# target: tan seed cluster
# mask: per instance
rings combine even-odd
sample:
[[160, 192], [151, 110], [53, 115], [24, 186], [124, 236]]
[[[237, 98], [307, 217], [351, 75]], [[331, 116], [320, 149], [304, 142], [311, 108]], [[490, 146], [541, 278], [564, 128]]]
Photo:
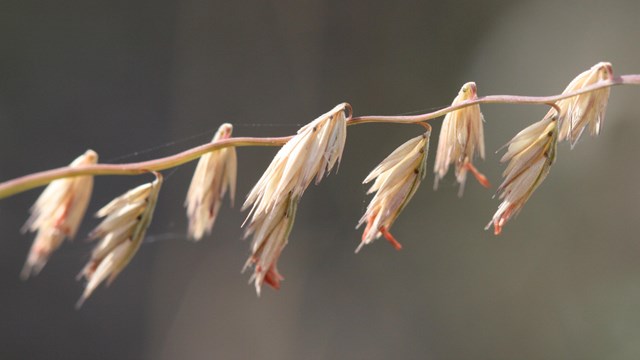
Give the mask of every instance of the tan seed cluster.
[[[547, 176], [556, 156], [557, 141], [569, 140], [572, 149], [585, 129], [589, 128], [591, 135], [598, 135], [600, 131], [604, 118], [609, 95], [609, 87], [589, 92], [558, 101], [542, 120], [529, 126], [516, 135], [508, 144], [508, 150], [500, 161], [509, 163], [503, 174], [504, 181], [498, 190], [502, 201], [487, 228], [493, 225], [495, 235], [499, 234], [507, 221], [519, 212], [535, 190]], [[563, 93], [578, 91], [601, 81], [613, 79], [613, 72], [611, 64], [606, 62], [602, 62], [595, 65], [572, 80]]]
[[498, 189], [502, 202], [486, 229], [493, 225], [495, 235], [500, 234], [503, 226], [510, 218], [518, 213], [535, 190], [546, 177], [552, 164], [555, 160], [558, 135], [557, 120], [554, 116], [542, 120], [526, 128], [516, 135], [508, 144], [508, 149], [500, 162], [509, 162], [503, 173], [504, 180]]
[[[31, 209], [31, 215], [23, 227], [23, 231], [38, 232], [33, 243], [20, 277], [26, 279], [33, 275], [37, 275], [46, 264], [52, 253], [61, 245], [65, 238], [70, 239], [74, 238], [86, 211], [91, 195], [93, 187], [93, 176], [79, 176], [56, 180], [50, 183], [37, 200]], [[97, 153], [88, 149], [84, 154], [80, 156], [71, 163], [69, 167], [78, 167], [96, 164], [98, 159]]]
[[290, 197], [285, 201], [279, 203], [269, 216], [260, 217], [248, 226], [245, 236], [253, 235], [253, 239], [251, 245], [251, 255], [245, 264], [243, 271], [252, 266], [254, 267], [254, 271], [250, 278], [249, 283], [253, 282], [255, 286], [257, 294], [260, 295], [262, 284], [265, 282], [276, 289], [280, 289], [280, 281], [284, 279], [279, 272], [277, 268], [277, 262], [282, 251], [288, 242], [288, 238], [294, 223], [298, 199]]
[[[559, 141], [568, 140], [573, 148], [584, 131], [587, 127], [592, 136], [599, 135], [605, 115], [610, 91], [610, 87], [601, 89], [586, 93], [559, 101], [555, 104], [560, 108], [559, 119], [560, 126], [559, 133]], [[607, 62], [600, 62], [588, 70], [580, 74], [573, 80], [572, 80], [563, 93], [567, 93], [579, 90], [601, 81], [613, 79], [613, 72], [612, 65]], [[555, 113], [554, 109], [549, 111]]]
[[[189, 221], [188, 230], [189, 237], [195, 240], [200, 240], [204, 234], [210, 234], [224, 197], [229, 190], [230, 201], [233, 206], [235, 194], [237, 171], [237, 159], [235, 147], [228, 147], [208, 153], [202, 156], [198, 163], [189, 188], [185, 204]], [[232, 133], [232, 124], [224, 123], [213, 137], [212, 142], [230, 138]]]
[[[439, 138], [434, 167], [435, 177], [434, 186], [437, 190], [439, 182], [447, 174], [450, 165], [455, 165], [455, 174], [459, 187], [459, 196], [462, 196], [466, 180], [467, 172], [471, 171], [482, 185], [489, 187], [488, 179], [473, 167], [472, 161], [477, 154], [483, 160], [485, 156], [484, 135], [483, 125], [484, 119], [479, 105], [473, 105], [448, 113], [444, 118]], [[457, 105], [469, 101], [477, 99], [477, 89], [474, 81], [464, 84], [451, 105]]]
[[365, 223], [367, 224], [362, 236], [362, 241], [355, 251], [357, 252], [365, 245], [384, 235], [397, 249], [402, 248], [389, 231], [394, 222], [416, 191], [426, 174], [426, 164], [430, 134], [430, 130], [423, 134], [408, 141], [396, 149], [375, 168], [365, 179], [362, 183], [368, 183], [376, 179], [367, 193], [376, 193], [359, 222], [358, 227]]
[[143, 242], [148, 226], [150, 225], [162, 183], [162, 174], [155, 173], [156, 178], [153, 182], [141, 185], [116, 198], [99, 210], [95, 216], [105, 219], [89, 234], [89, 239], [102, 239], [94, 249], [90, 260], [78, 276], [86, 278], [87, 283], [83, 294], [77, 304], [77, 308], [81, 306], [97, 287], [105, 278], [110, 284], [131, 260]]
[[251, 208], [247, 218], [248, 224], [246, 236], [252, 235], [252, 253], [246, 265], [255, 265], [251, 281], [254, 281], [258, 295], [264, 281], [278, 288], [281, 277], [276, 271], [276, 263], [280, 254], [287, 243], [294, 219], [297, 202], [313, 179], [317, 183], [340, 162], [346, 139], [346, 120], [347, 104], [343, 103], [301, 128], [294, 137], [285, 144], [278, 152], [265, 172], [249, 194], [243, 206], [243, 210]]

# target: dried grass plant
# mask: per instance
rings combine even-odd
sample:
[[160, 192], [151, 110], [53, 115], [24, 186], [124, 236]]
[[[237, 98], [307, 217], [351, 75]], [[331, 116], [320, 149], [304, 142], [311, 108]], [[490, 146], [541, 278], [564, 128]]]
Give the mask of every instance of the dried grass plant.
[[427, 131], [401, 145], [387, 157], [364, 179], [364, 183], [374, 182], [368, 192], [375, 194], [357, 226], [365, 225], [358, 250], [383, 236], [399, 251], [401, 246], [389, 230], [428, 174], [427, 161], [432, 128], [427, 122], [445, 116], [436, 147], [434, 174], [434, 189], [452, 167], [461, 197], [469, 171], [486, 188], [490, 183], [473, 162], [485, 158], [483, 119], [480, 104], [543, 104], [551, 108], [543, 118], [522, 130], [507, 142], [501, 161], [507, 163], [497, 194], [501, 203], [486, 228], [493, 226], [495, 235], [500, 234], [507, 222], [522, 210], [528, 200], [549, 174], [558, 150], [558, 143], [568, 141], [572, 150], [585, 131], [594, 136], [599, 134], [603, 124], [611, 87], [617, 85], [640, 85], [640, 75], [614, 76], [611, 63], [601, 62], [575, 77], [560, 95], [541, 97], [500, 95], [479, 97], [476, 83], [465, 83], [450, 106], [430, 113], [408, 116], [354, 116], [351, 105], [343, 103], [304, 126], [293, 136], [273, 138], [232, 136], [232, 124], [222, 124], [211, 142], [169, 157], [129, 164], [98, 164], [98, 154], [89, 150], [68, 166], [23, 176], [0, 184], [0, 199], [39, 187], [48, 185], [33, 207], [24, 229], [37, 233], [22, 273], [22, 278], [37, 275], [62, 242], [75, 236], [90, 199], [94, 176], [154, 174], [155, 180], [128, 191], [99, 210], [96, 216], [104, 219], [89, 235], [89, 239], [101, 239], [94, 249], [90, 260], [80, 274], [88, 283], [77, 305], [82, 304], [106, 278], [111, 283], [131, 260], [139, 249], [152, 220], [162, 182], [160, 172], [199, 159], [185, 202], [189, 223], [187, 231], [189, 237], [197, 241], [210, 234], [227, 192], [233, 205], [238, 165], [235, 148], [250, 146], [282, 146], [246, 199], [241, 210], [249, 210], [245, 225], [245, 236], [252, 236], [250, 255], [244, 267], [254, 269], [250, 279], [259, 295], [264, 283], [278, 289], [283, 278], [277, 267], [278, 260], [288, 242], [300, 199], [313, 180], [317, 184], [339, 165], [346, 143], [348, 126], [377, 122], [422, 125]]

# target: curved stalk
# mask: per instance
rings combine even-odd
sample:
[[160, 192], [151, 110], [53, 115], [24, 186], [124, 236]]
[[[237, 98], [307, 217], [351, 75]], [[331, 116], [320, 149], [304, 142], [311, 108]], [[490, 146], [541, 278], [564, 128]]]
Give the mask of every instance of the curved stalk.
[[547, 104], [578, 95], [607, 87], [619, 85], [640, 85], [640, 74], [618, 76], [608, 81], [603, 81], [574, 92], [559, 95], [539, 97], [535, 96], [499, 95], [493, 95], [481, 97], [475, 100], [468, 101], [455, 105], [449, 106], [433, 112], [415, 115], [395, 116], [363, 116], [351, 118], [347, 125], [353, 125], [376, 122], [381, 123], [413, 123], [431, 120], [445, 115], [450, 112], [476, 104]]
[[[31, 189], [45, 185], [56, 179], [84, 175], [136, 175], [154, 171], [159, 171], [173, 168], [194, 160], [207, 153], [218, 149], [230, 146], [240, 147], [249, 146], [283, 146], [292, 136], [271, 138], [245, 137], [230, 138], [198, 146], [171, 156], [142, 162], [122, 164], [99, 164], [72, 168], [67, 166], [35, 173], [20, 177], [0, 183], [0, 199], [6, 198]], [[476, 104], [545, 104], [552, 106], [557, 101], [599, 89], [619, 85], [640, 85], [640, 74], [618, 76], [608, 81], [603, 81], [577, 91], [559, 95], [539, 97], [531, 96], [497, 95], [486, 96], [428, 113], [408, 116], [369, 116], [351, 117], [352, 111], [351, 106], [347, 104], [348, 115], [347, 125], [356, 125], [366, 123], [420, 123], [443, 116], [450, 112]]]
[[180, 153], [166, 157], [142, 162], [123, 164], [100, 164], [78, 167], [71, 167], [67, 166], [35, 173], [24, 176], [0, 183], [0, 199], [8, 197], [37, 187], [45, 185], [54, 180], [67, 177], [86, 175], [137, 175], [153, 171], [159, 171], [169, 169], [197, 159], [201, 156], [214, 150], [230, 146], [240, 147], [249, 146], [280, 146], [286, 143], [292, 136], [283, 137], [265, 138], [244, 137], [230, 138], [198, 146]]

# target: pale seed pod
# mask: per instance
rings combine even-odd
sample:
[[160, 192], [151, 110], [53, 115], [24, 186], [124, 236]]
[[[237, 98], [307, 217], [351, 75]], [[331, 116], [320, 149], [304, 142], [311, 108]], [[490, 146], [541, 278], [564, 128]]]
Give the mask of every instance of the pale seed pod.
[[277, 290], [280, 286], [280, 282], [283, 278], [278, 271], [277, 266], [278, 259], [282, 251], [288, 242], [288, 238], [294, 223], [298, 200], [290, 196], [287, 200], [279, 203], [275, 209], [251, 222], [248, 227], [245, 236], [253, 235], [251, 245], [251, 255], [245, 264], [243, 272], [249, 267], [253, 267], [254, 271], [249, 281], [254, 283], [258, 296], [260, 295], [262, 286], [265, 282]]
[[254, 265], [254, 273], [249, 281], [254, 281], [258, 295], [264, 282], [278, 289], [282, 277], [277, 270], [276, 264], [279, 256], [287, 242], [294, 220], [297, 203], [304, 192], [314, 178], [316, 184], [330, 171], [339, 164], [346, 139], [346, 124], [348, 104], [343, 103], [301, 128], [278, 152], [267, 169], [247, 197], [242, 209], [251, 208], [244, 225], [248, 223], [245, 236], [252, 235], [252, 254], [244, 268]]
[[251, 206], [250, 215], [263, 216], [259, 214], [273, 210], [281, 201], [290, 196], [300, 198], [314, 177], [317, 184], [340, 160], [346, 139], [346, 118], [347, 104], [343, 103], [298, 130], [297, 134], [282, 147], [276, 155], [267, 169], [247, 197], [242, 209], [245, 210]]
[[375, 180], [368, 193], [376, 192], [359, 222], [357, 228], [366, 222], [366, 227], [362, 235], [362, 241], [355, 251], [358, 252], [364, 245], [369, 244], [382, 235], [398, 249], [402, 247], [392, 236], [389, 231], [394, 222], [416, 191], [426, 174], [426, 163], [428, 152], [430, 130], [423, 134], [408, 141], [396, 149], [375, 168], [365, 179], [363, 184]]
[[[21, 278], [26, 279], [33, 275], [37, 275], [46, 264], [50, 256], [66, 239], [70, 240], [74, 238], [86, 211], [91, 195], [93, 187], [93, 176], [84, 175], [55, 180], [50, 183], [31, 208], [31, 215], [21, 231], [37, 232], [25, 264], [21, 273]], [[98, 160], [98, 154], [92, 150], [88, 150], [71, 163], [69, 167], [78, 167], [96, 164]]]
[[[558, 141], [568, 140], [573, 148], [585, 129], [588, 128], [590, 135], [595, 136], [599, 134], [605, 117], [606, 109], [610, 92], [610, 86], [600, 89], [575, 96], [556, 102], [556, 105], [560, 108], [559, 119], [559, 130]], [[607, 62], [600, 62], [573, 79], [564, 91], [563, 94], [577, 91], [601, 81], [609, 80], [613, 79], [613, 72], [612, 65]], [[556, 110], [552, 108], [547, 115], [552, 117]]]
[[106, 278], [109, 285], [131, 260], [138, 250], [144, 239], [147, 229], [151, 222], [162, 183], [162, 174], [154, 172], [156, 178], [153, 182], [141, 185], [116, 198], [97, 212], [96, 216], [105, 218], [89, 235], [90, 239], [102, 239], [94, 249], [90, 260], [78, 276], [80, 278], [84, 277], [87, 281], [85, 289], [76, 306], [80, 307], [84, 302]]
[[[445, 117], [442, 124], [435, 160], [434, 171], [435, 175], [434, 188], [437, 189], [439, 182], [447, 173], [450, 165], [455, 165], [456, 180], [459, 185], [459, 197], [463, 194], [467, 171], [471, 171], [483, 186], [488, 187], [489, 183], [485, 176], [480, 173], [472, 163], [477, 154], [483, 160], [485, 156], [484, 135], [483, 125], [484, 119], [480, 110], [480, 106], [476, 104], [450, 112]], [[477, 99], [477, 88], [474, 82], [465, 83], [452, 103], [452, 107], [464, 102]]]
[[531, 125], [520, 132], [509, 142], [507, 151], [500, 162], [509, 162], [503, 174], [504, 179], [497, 191], [502, 202], [491, 220], [485, 229], [493, 225], [495, 234], [499, 235], [505, 223], [519, 212], [535, 190], [547, 176], [551, 166], [555, 162], [558, 137], [558, 122], [556, 116], [551, 116]]
[[[185, 204], [189, 221], [188, 230], [189, 237], [197, 241], [211, 232], [224, 197], [229, 190], [230, 204], [234, 203], [237, 173], [237, 157], [235, 147], [226, 147], [206, 154], [201, 157], [195, 171], [186, 197]], [[232, 133], [232, 124], [222, 124], [213, 138], [212, 142], [230, 138]]]

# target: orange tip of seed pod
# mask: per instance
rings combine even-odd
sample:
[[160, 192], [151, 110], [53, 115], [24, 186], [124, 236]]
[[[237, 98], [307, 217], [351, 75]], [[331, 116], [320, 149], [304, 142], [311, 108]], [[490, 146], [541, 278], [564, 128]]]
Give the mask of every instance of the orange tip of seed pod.
[[486, 176], [479, 171], [472, 163], [468, 162], [463, 166], [467, 169], [473, 174], [476, 179], [483, 187], [487, 188], [491, 188], [491, 184]]
[[398, 251], [402, 249], [402, 246], [388, 230], [383, 226], [382, 225], [379, 229], [379, 230], [384, 236], [389, 243]]

